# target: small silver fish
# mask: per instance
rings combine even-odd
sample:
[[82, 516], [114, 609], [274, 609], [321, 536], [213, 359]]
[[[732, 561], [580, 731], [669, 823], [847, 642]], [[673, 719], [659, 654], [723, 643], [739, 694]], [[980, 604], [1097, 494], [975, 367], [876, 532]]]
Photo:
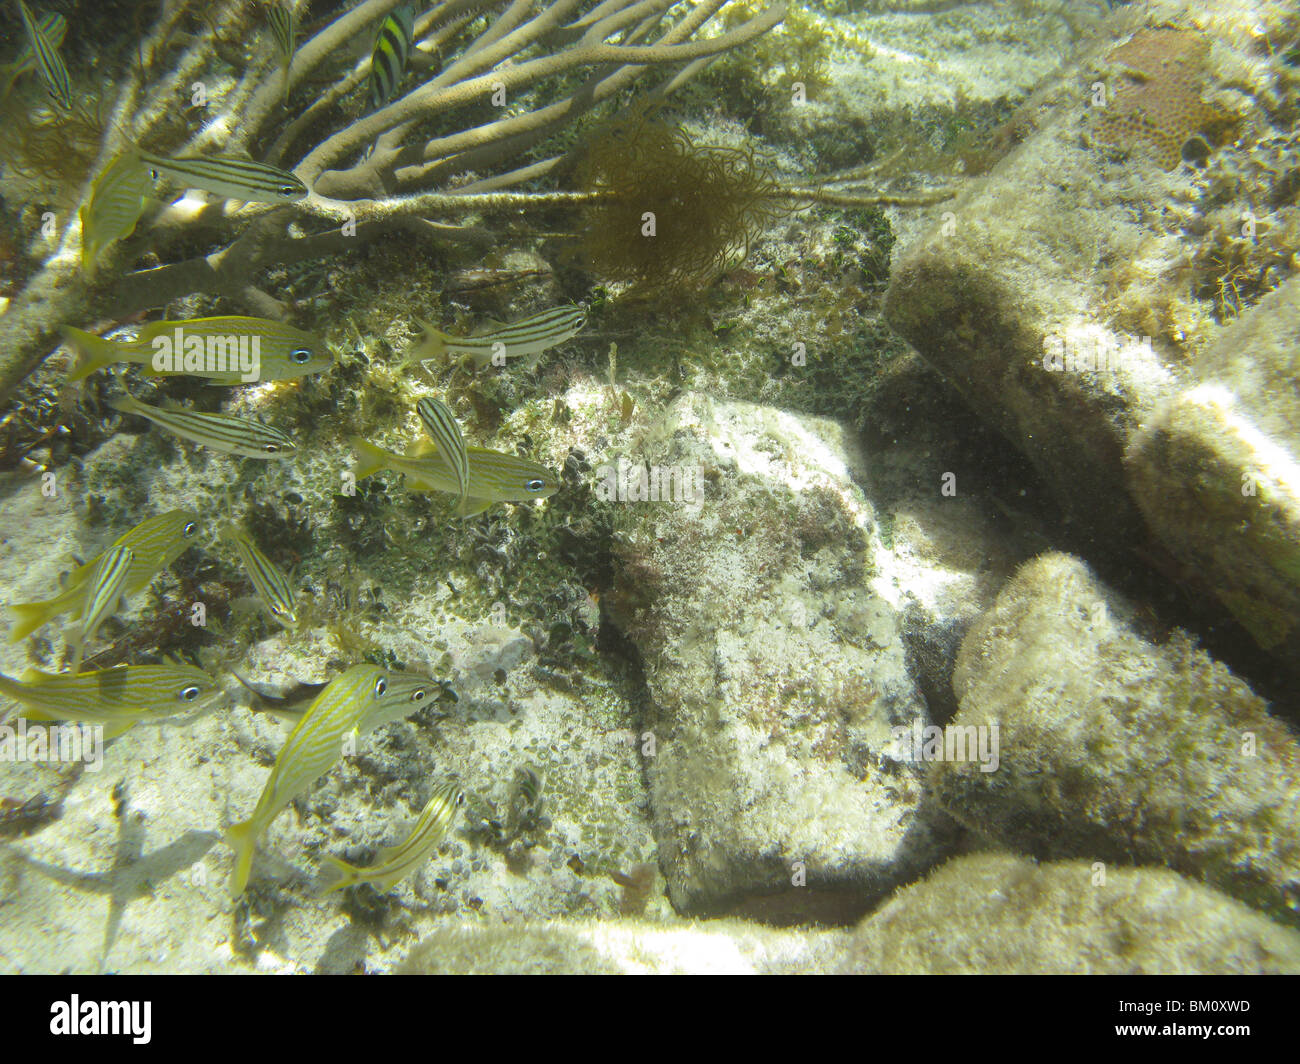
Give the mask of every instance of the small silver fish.
[[273, 617], [287, 628], [292, 628], [297, 624], [296, 609], [296, 597], [291, 583], [282, 570], [263, 554], [243, 531], [233, 526], [228, 526], [222, 530], [222, 538], [234, 547], [259, 597]]
[[453, 413], [445, 403], [433, 397], [424, 397], [417, 402], [417, 413], [426, 431], [441, 455], [445, 457], [456, 479], [459, 502], [459, 511], [463, 514], [468, 496], [469, 464], [465, 441]]
[[339, 878], [327, 888], [326, 893], [366, 881], [381, 891], [389, 890], [426, 863], [431, 851], [444, 838], [465, 798], [464, 794], [457, 783], [445, 783], [434, 788], [432, 796], [418, 817], [408, 836], [398, 844], [380, 849], [373, 864], [364, 868], [352, 865], [336, 857], [326, 856], [325, 860], [339, 873]]
[[571, 338], [586, 325], [587, 309], [581, 306], [566, 306], [550, 309], [508, 325], [471, 337], [452, 337], [428, 324], [417, 320], [425, 334], [424, 342], [411, 358], [426, 366], [441, 361], [446, 355], [470, 357], [478, 370], [499, 358], [535, 356]]
[[296, 447], [291, 439], [281, 431], [256, 421], [247, 420], [230, 415], [149, 406], [129, 395], [113, 398], [108, 404], [120, 412], [142, 417], [177, 435], [206, 447], [227, 453], [258, 459], [286, 459], [296, 455]]
[[94, 637], [102, 623], [117, 610], [124, 599], [135, 555], [129, 547], [114, 546], [107, 549], [97, 561], [89, 579], [85, 582], [86, 596], [71, 672], [75, 674], [79, 672], [86, 644]]
[[74, 104], [68, 71], [58, 52], [58, 47], [44, 30], [43, 24], [36, 19], [23, 0], [17, 0], [30, 47], [35, 58], [37, 72], [52, 101], [65, 112], [72, 112]]
[[165, 178], [184, 188], [197, 188], [230, 198], [247, 202], [289, 203], [306, 196], [309, 190], [303, 182], [293, 174], [272, 165], [235, 157], [205, 156], [168, 158], [137, 148], [134, 153], [149, 169], [154, 179]]

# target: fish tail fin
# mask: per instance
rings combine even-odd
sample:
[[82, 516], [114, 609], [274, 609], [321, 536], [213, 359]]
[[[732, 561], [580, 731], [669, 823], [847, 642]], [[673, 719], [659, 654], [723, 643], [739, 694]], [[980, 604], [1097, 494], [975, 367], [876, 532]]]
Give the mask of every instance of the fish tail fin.
[[16, 643], [41, 627], [56, 615], [58, 611], [51, 608], [51, 602], [34, 602], [22, 604], [14, 604], [9, 607], [11, 621], [13, 626], [9, 636], [9, 643]]
[[81, 380], [98, 370], [120, 360], [118, 345], [93, 334], [70, 326], [63, 326], [61, 330], [64, 341], [75, 353], [76, 359], [68, 375], [69, 382]]
[[235, 853], [235, 861], [230, 880], [230, 892], [232, 897], [237, 898], [244, 892], [251, 872], [257, 834], [254, 818], [231, 826], [226, 833], [226, 842]]
[[83, 626], [78, 626], [74, 656], [70, 668], [71, 675], [78, 675], [83, 661], [84, 652], [87, 640]]
[[360, 879], [360, 870], [342, 859], [327, 854], [323, 859], [335, 878], [321, 893], [326, 894], [354, 885]]
[[448, 342], [450, 337], [430, 324], [419, 319], [413, 319], [423, 332], [423, 338], [412, 350], [404, 362], [404, 366], [417, 361], [423, 364], [443, 361], [446, 355]]
[[389, 456], [382, 448], [359, 437], [352, 437], [350, 441], [356, 460], [354, 468], [354, 474], [358, 480], [367, 477], [387, 468]]

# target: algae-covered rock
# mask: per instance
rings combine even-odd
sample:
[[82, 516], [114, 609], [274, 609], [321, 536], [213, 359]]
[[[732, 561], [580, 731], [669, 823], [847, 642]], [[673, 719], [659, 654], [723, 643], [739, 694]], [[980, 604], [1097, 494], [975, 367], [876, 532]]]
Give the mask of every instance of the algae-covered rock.
[[839, 424], [744, 403], [723, 403], [689, 394], [668, 410], [662, 431], [642, 441], [634, 457], [652, 470], [699, 469], [703, 497], [692, 504], [627, 501], [616, 519], [614, 616], [640, 652], [650, 697], [641, 744], [660, 852], [672, 900], [680, 912], [723, 912], [742, 903], [771, 920], [849, 919], [890, 886], [929, 863], [942, 849], [941, 834], [921, 812], [922, 792], [916, 770], [897, 760], [891, 727], [925, 722], [926, 712], [907, 669], [894, 608], [872, 588], [875, 519], [853, 477], [862, 475], [862, 460]]
[[780, 930], [733, 919], [693, 922], [559, 920], [518, 924], [445, 922], [411, 949], [397, 971], [409, 974], [513, 973], [518, 974], [820, 974], [1239, 974], [1300, 972], [1300, 933], [1275, 923], [1226, 896], [1164, 869], [1119, 869], [1076, 860], [1044, 865], [1006, 854], [979, 854], [951, 860], [923, 881], [907, 886], [852, 930]]
[[[957, 199], [932, 210], [929, 229], [899, 252], [886, 301], [886, 319], [965, 396], [974, 409], [1028, 455], [1074, 524], [1109, 544], [1141, 542], [1145, 519], [1179, 561], [1198, 576], [1262, 644], [1291, 659], [1297, 611], [1295, 444], [1292, 343], [1284, 353], [1292, 297], [1267, 298], [1294, 270], [1300, 207], [1290, 178], [1298, 159], [1285, 98], [1294, 91], [1296, 68], [1260, 41], [1295, 37], [1294, 6], [1272, 0], [1214, 6], [1160, 0], [1117, 10], [1104, 38], [1075, 66], [1039, 90], [1011, 124], [1017, 146]], [[1253, 470], [1267, 483], [1247, 504], [1227, 498]], [[1227, 416], [1204, 395], [1237, 389]], [[1246, 324], [1246, 318], [1275, 319], [1270, 327]]]
[[1300, 365], [1300, 278], [1293, 278], [1246, 313], [1214, 343], [1196, 363], [1200, 384], [1163, 405], [1132, 443], [1128, 457], [1130, 490], [1150, 525], [1182, 560], [1204, 573], [1217, 594], [1262, 645], [1293, 655], [1300, 646], [1300, 401], [1295, 387]]
[[1300, 922], [1300, 751], [1294, 735], [1240, 679], [1177, 631], [1161, 644], [1139, 634], [1131, 607], [1099, 583], [1083, 563], [1065, 554], [1048, 554], [1026, 563], [964, 640], [953, 682], [961, 706], [954, 725], [998, 727], [999, 757], [995, 772], [971, 761], [936, 760], [931, 776], [941, 803], [959, 820], [1017, 849], [1042, 857], [1067, 856], [1167, 864], [1291, 923]]
[[979, 854], [954, 859], [922, 881], [904, 889], [857, 927], [839, 956], [837, 971], [924, 974], [1237, 974], [1300, 972], [1300, 933], [1278, 925], [1228, 897], [1164, 869], [1104, 866], [1086, 861], [1065, 861], [1043, 865], [1005, 854]]

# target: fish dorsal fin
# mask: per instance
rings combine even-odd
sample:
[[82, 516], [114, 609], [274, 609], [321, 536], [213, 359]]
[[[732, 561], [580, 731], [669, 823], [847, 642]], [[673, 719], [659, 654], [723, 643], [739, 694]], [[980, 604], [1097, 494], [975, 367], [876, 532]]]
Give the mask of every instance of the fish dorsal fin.
[[505, 323], [494, 317], [485, 315], [473, 329], [469, 335], [477, 337], [499, 331], [505, 327]]

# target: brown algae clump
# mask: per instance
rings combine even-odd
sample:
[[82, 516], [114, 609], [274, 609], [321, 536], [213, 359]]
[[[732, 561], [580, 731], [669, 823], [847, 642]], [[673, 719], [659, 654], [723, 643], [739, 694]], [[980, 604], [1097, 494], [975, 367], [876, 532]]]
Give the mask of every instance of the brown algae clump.
[[776, 183], [750, 150], [694, 144], [682, 130], [639, 114], [592, 137], [578, 166], [577, 186], [600, 197], [584, 208], [580, 253], [588, 266], [608, 281], [630, 283], [638, 293], [697, 287], [716, 277], [730, 263], [743, 258], [754, 235], [779, 212]]

